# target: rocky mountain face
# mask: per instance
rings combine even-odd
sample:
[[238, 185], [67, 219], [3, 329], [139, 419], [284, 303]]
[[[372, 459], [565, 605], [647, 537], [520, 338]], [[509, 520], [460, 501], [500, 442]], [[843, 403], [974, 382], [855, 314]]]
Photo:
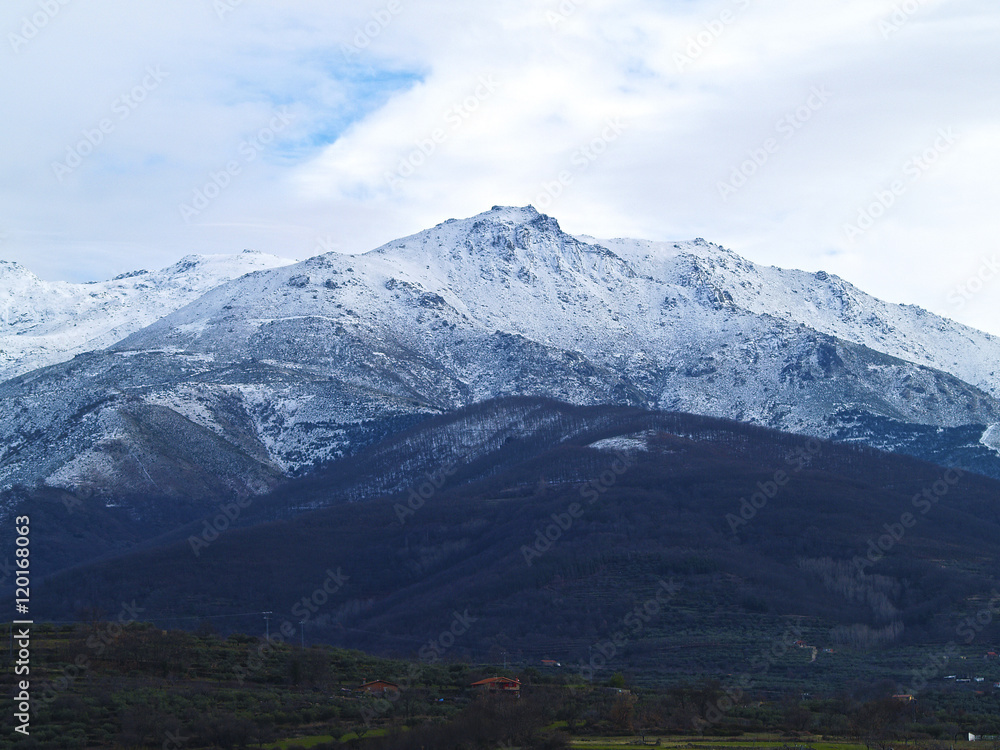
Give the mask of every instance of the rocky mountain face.
[[882, 303], [834, 276], [760, 267], [703, 240], [677, 243], [579, 238], [563, 233], [556, 220], [528, 208], [497, 208], [468, 220], [454, 220], [356, 257], [330, 253], [299, 263], [261, 270], [219, 285], [109, 347], [0, 382], [0, 483], [45, 484], [97, 497], [140, 492], [183, 498], [260, 493], [323, 462], [348, 455], [430, 415], [501, 396], [544, 396], [575, 404], [619, 404], [724, 417], [789, 431], [866, 443], [1000, 476], [999, 339], [915, 308]]

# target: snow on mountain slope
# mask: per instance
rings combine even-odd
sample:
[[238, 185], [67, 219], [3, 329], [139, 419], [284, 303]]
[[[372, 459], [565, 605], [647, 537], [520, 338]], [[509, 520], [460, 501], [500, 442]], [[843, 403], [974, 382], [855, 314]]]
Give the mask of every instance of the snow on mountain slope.
[[860, 290], [837, 276], [822, 271], [815, 273], [757, 265], [720, 246], [700, 240], [683, 243], [666, 243], [629, 239], [597, 240], [581, 236], [582, 241], [598, 242], [634, 264], [660, 270], [661, 274], [678, 278], [697, 278], [700, 283], [713, 286], [736, 306], [757, 314], [776, 316], [893, 356], [947, 372], [1000, 398], [1000, 338], [931, 313], [917, 306], [887, 303]]
[[[590, 242], [563, 234], [556, 221], [531, 208], [498, 208], [465, 221], [451, 221], [360, 256], [324, 255], [268, 275], [216, 290], [190, 307], [144, 331], [124, 346], [172, 346], [188, 350], [242, 356], [253, 341], [258, 345], [277, 328], [297, 320], [300, 327], [323, 319], [403, 343], [414, 350], [438, 347], [435, 336], [419, 329], [433, 318], [442, 326], [464, 325], [479, 333], [501, 331], [596, 359], [619, 368], [646, 368], [649, 354], [656, 349], [663, 367], [679, 349], [717, 339], [716, 348], [756, 346], [751, 332], [760, 326], [788, 333], [802, 327], [946, 373], [999, 397], [1000, 339], [915, 308], [884, 303], [834, 277], [757, 266], [728, 251], [700, 240], [686, 243], [655, 243], [631, 240]], [[309, 363], [310, 353], [302, 350], [300, 361]]]
[[[924, 326], [906, 325], [908, 310], [878, 302], [852, 289], [836, 307], [838, 283], [814, 275], [759, 268], [705, 241], [671, 244], [630, 241], [588, 241], [562, 233], [556, 220], [528, 208], [496, 208], [477, 217], [445, 223], [356, 257], [331, 253], [224, 283], [106, 350], [0, 383], [0, 481], [153, 490], [192, 495], [191, 482], [176, 484], [179, 470], [206, 462], [233, 468], [226, 482], [244, 493], [270, 485], [274, 472], [293, 473], [356, 449], [396, 425], [502, 395], [547, 396], [578, 404], [629, 404], [732, 418], [807, 434], [860, 440], [885, 448], [919, 445], [920, 455], [960, 456], [990, 447], [978, 437], [1000, 421], [1000, 402], [984, 388], [905, 356], [910, 350], [938, 363], [953, 357], [975, 382], [994, 385], [988, 353], [996, 342], [972, 330], [940, 352], [925, 331], [956, 325], [928, 315]], [[197, 476], [197, 488], [214, 488], [218, 473]], [[847, 315], [848, 295], [860, 308]]]
[[70, 359], [77, 354], [104, 348], [192, 301], [213, 287], [251, 272], [279, 267], [296, 261], [251, 251], [235, 255], [188, 256], [168, 268], [153, 272], [137, 271], [106, 281], [90, 283], [45, 282], [17, 263], [0, 260], [0, 381], [43, 366]]

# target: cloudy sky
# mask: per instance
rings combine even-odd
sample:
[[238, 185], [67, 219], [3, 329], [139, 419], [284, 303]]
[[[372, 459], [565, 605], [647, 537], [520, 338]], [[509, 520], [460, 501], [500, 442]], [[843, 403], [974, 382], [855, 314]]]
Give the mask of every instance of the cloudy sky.
[[491, 2], [262, 0], [6, 0], [0, 14], [3, 116], [0, 120], [0, 257], [21, 262], [44, 278], [81, 281], [170, 264], [185, 254], [258, 250], [300, 259], [331, 249], [355, 253], [446, 220], [476, 214], [494, 205], [536, 205], [574, 233], [673, 240], [705, 237], [761, 263], [833, 272], [886, 299], [916, 304], [1000, 335], [997, 218], [1000, 199], [1000, 7], [992, 0], [501, 0]]

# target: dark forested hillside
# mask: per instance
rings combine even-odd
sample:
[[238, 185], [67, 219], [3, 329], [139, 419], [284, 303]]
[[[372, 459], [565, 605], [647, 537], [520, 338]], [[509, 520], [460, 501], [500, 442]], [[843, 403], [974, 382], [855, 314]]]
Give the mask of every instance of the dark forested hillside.
[[[990, 650], [1000, 634], [980, 613], [992, 611], [1000, 537], [1000, 482], [909, 459], [713, 419], [618, 408], [580, 408], [539, 400], [520, 399], [488, 403], [449, 417], [435, 418], [319, 475], [184, 528], [172, 541], [52, 575], [39, 588], [37, 604], [50, 617], [67, 618], [98, 610], [111, 615], [133, 599], [148, 621], [257, 631], [264, 625], [260, 612], [272, 611], [271, 628], [285, 624], [294, 637], [391, 654], [533, 661], [548, 658], [593, 668], [629, 668], [650, 674], [726, 674], [747, 664], [756, 653], [790, 637], [807, 645], [800, 669], [835, 677], [846, 664], [873, 666], [873, 651], [890, 661], [916, 644], [957, 642]], [[359, 500], [354, 491], [365, 484], [398, 490], [387, 496]], [[902, 655], [890, 669], [903, 676], [911, 665]]]

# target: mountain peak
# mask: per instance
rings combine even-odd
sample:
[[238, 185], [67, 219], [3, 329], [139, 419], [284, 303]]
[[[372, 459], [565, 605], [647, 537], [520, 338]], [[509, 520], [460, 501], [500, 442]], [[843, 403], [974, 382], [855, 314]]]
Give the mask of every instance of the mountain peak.
[[11, 279], [15, 278], [34, 279], [38, 279], [32, 272], [19, 263], [15, 261], [0, 260], [0, 278]]
[[[995, 374], [999, 345], [968, 329], [880, 301], [807, 272], [758, 266], [704, 239], [680, 243], [572, 237], [534, 207], [496, 207], [470, 218], [452, 220], [360, 255], [328, 253], [297, 264], [253, 273], [270, 256], [254, 255], [188, 257], [194, 268], [175, 277], [163, 271], [72, 290], [69, 298], [38, 299], [33, 312], [12, 304], [10, 335], [0, 339], [0, 350], [24, 353], [8, 369], [113, 345], [88, 361], [6, 384], [5, 404], [45, 394], [32, 409], [11, 409], [0, 422], [0, 444], [12, 446], [0, 467], [3, 481], [74, 486], [100, 474], [107, 483], [148, 483], [129, 453], [116, 450], [126, 423], [136, 456], [173, 442], [183, 426], [191, 437], [185, 449], [199, 455], [212, 434], [224, 437], [214, 466], [225, 466], [237, 449], [253, 466], [240, 481], [251, 492], [275, 472], [294, 473], [353, 449], [387, 426], [504, 395], [547, 396], [573, 403], [632, 404], [725, 417], [812, 434], [857, 439], [893, 449], [950, 451], [960, 438], [970, 459], [992, 468], [990, 448], [979, 442], [988, 425], [1000, 423]], [[55, 453], [46, 435], [65, 429], [70, 435]], [[162, 429], [154, 447], [143, 431], [151, 419]], [[115, 400], [126, 390], [135, 400]], [[893, 435], [876, 443], [873, 434]]]
[[[479, 216], [492, 215], [512, 219], [516, 221], [533, 221], [539, 217], [545, 215], [540, 213], [530, 204], [522, 207], [514, 206], [504, 206], [496, 205], [491, 208], [489, 212], [485, 212]], [[551, 217], [545, 217], [551, 219]]]
[[507, 279], [517, 278], [523, 283], [534, 284], [544, 277], [566, 281], [571, 277], [588, 276], [595, 280], [606, 277], [633, 277], [635, 273], [628, 263], [603, 245], [577, 238], [563, 231], [556, 219], [529, 206], [521, 207], [495, 206], [488, 211], [463, 220], [450, 220], [430, 230], [385, 247], [398, 254], [411, 253], [416, 244], [427, 249], [428, 254], [445, 261], [454, 269], [457, 264], [470, 264], [470, 270], [484, 278]]
[[557, 220], [553, 217], [541, 213], [531, 205], [521, 207], [495, 205], [489, 210], [464, 219], [449, 219], [437, 225], [434, 229], [455, 225], [463, 226], [487, 223], [513, 225], [533, 224], [540, 223], [552, 228], [556, 231], [561, 231]]
[[415, 259], [418, 255], [426, 260], [446, 261], [450, 264], [461, 262], [462, 258], [491, 263], [514, 264], [525, 268], [548, 260], [555, 264], [557, 256], [578, 256], [581, 248], [589, 247], [586, 243], [565, 233], [555, 218], [540, 213], [531, 205], [523, 207], [493, 206], [490, 210], [465, 219], [449, 219], [432, 228], [389, 243], [373, 251], [374, 255], [388, 256], [398, 259]]

